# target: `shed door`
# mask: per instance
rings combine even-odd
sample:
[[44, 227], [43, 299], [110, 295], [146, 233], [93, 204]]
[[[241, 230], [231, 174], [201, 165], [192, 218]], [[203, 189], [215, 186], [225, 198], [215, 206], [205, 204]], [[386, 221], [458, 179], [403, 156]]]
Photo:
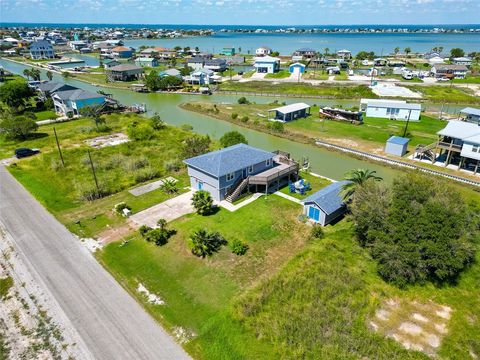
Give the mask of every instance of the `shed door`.
[[318, 222], [319, 220], [319, 216], [320, 212], [319, 209], [316, 208], [312, 206], [310, 206], [309, 209], [309, 218], [310, 218]]

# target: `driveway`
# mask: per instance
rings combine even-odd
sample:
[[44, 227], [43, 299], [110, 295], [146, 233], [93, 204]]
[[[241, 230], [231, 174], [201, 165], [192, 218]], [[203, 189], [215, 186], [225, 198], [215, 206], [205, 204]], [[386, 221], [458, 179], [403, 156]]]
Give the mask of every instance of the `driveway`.
[[146, 225], [151, 227], [155, 227], [158, 220], [162, 218], [169, 222], [187, 214], [191, 213], [195, 211], [191, 203], [191, 199], [193, 195], [193, 190], [188, 192], [144, 210], [133, 215], [129, 218], [133, 226], [139, 227], [142, 225]]
[[[78, 342], [86, 346], [81, 359], [113, 359], [118, 360], [129, 359], [183, 359], [190, 359], [183, 350], [145, 311], [95, 259], [82, 244], [13, 178], [4, 167], [0, 165], [0, 221], [13, 242], [15, 249], [32, 274], [46, 296], [52, 297], [58, 304], [61, 313], [54, 317], [53, 321], [73, 327], [79, 336]], [[67, 321], [57, 321], [65, 317]]]

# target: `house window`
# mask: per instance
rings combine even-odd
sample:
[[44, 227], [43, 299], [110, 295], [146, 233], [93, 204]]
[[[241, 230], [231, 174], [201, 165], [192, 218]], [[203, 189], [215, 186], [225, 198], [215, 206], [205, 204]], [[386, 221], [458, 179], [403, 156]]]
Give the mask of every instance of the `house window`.
[[249, 173], [252, 173], [253, 171], [253, 165], [249, 166], [249, 170], [248, 168]]
[[267, 167], [271, 165], [271, 159], [267, 159], [266, 161], [266, 165]]
[[473, 145], [472, 148], [472, 152], [474, 152], [478, 153], [479, 151], [479, 145]]
[[226, 181], [232, 181], [234, 179], [235, 173], [230, 173], [226, 175]]

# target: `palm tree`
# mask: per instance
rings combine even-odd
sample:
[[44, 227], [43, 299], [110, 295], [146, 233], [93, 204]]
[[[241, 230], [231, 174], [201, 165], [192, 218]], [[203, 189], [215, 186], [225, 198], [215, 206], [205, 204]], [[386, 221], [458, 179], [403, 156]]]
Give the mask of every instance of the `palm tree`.
[[47, 71], [46, 74], [46, 75], [50, 82], [51, 80], [52, 82], [53, 76], [53, 75], [51, 71]]
[[93, 105], [91, 106], [85, 106], [80, 109], [80, 114], [83, 116], [87, 117], [91, 117], [95, 124], [98, 132], [99, 128], [99, 125], [105, 124], [107, 122], [101, 116], [102, 107], [99, 105]]
[[408, 57], [409, 53], [411, 53], [411, 49], [412, 48], [408, 47], [404, 49], [404, 51], [407, 57]]
[[376, 171], [365, 169], [356, 169], [351, 171], [346, 174], [344, 179], [349, 182], [342, 186], [342, 190], [343, 198], [345, 202], [349, 202], [353, 199], [356, 189], [364, 185], [369, 181], [382, 181], [383, 179], [376, 175]]
[[398, 53], [399, 53], [400, 49], [401, 48], [397, 47], [394, 49], [394, 53], [396, 57]]
[[204, 229], [199, 229], [191, 234], [190, 238], [191, 246], [191, 253], [197, 256], [204, 258], [211, 255], [219, 250], [221, 246], [227, 244], [227, 242], [220, 233], [216, 232], [209, 232]]
[[23, 71], [23, 75], [27, 77], [27, 80], [29, 80], [31, 75], [31, 73], [30, 69], [24, 69]]
[[191, 200], [192, 200], [192, 204], [193, 206], [196, 210], [198, 214], [202, 215], [206, 215], [212, 212], [213, 206], [213, 200], [209, 192], [208, 192], [204, 190], [200, 190], [196, 192], [195, 192]]

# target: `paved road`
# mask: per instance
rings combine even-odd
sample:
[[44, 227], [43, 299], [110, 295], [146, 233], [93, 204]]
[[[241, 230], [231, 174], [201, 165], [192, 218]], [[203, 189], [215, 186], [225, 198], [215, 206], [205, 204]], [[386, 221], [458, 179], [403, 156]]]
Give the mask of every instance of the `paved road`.
[[183, 350], [142, 308], [113, 278], [93, 257], [68, 230], [49, 213], [12, 177], [4, 167], [0, 165], [0, 220], [14, 240], [17, 251], [27, 259], [27, 263], [39, 276], [44, 285], [55, 298], [66, 315], [77, 331], [95, 359], [189, 359], [188, 355]]

